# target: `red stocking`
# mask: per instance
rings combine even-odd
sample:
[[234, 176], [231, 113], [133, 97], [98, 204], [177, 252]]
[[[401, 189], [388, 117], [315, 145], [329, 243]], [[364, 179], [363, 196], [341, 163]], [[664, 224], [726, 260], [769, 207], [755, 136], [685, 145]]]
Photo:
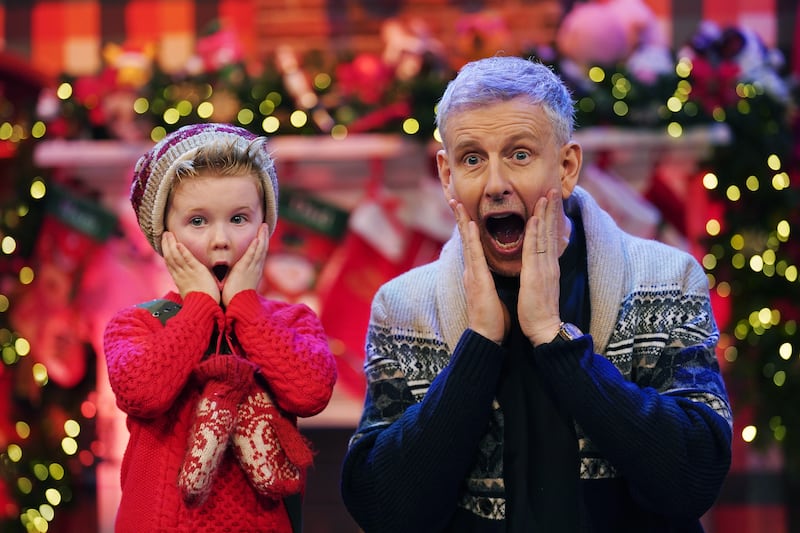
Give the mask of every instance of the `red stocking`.
[[412, 267], [435, 259], [441, 247], [441, 243], [417, 229], [407, 227], [396, 215], [397, 205], [392, 203], [392, 199], [373, 200], [369, 198], [351, 214], [349, 229], [343, 243], [332, 256], [321, 272], [318, 288], [322, 305], [320, 318], [327, 333], [333, 339], [339, 374], [338, 383], [355, 397], [361, 397], [364, 393], [366, 382], [363, 374], [364, 342], [373, 297], [382, 284]]

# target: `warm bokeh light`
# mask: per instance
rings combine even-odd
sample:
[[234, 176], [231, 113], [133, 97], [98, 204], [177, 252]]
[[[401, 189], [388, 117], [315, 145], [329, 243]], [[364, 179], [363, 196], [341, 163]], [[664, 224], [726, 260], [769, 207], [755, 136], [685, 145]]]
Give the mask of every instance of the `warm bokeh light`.
[[667, 127], [667, 134], [671, 137], [676, 138], [680, 137], [683, 133], [683, 128], [680, 123], [675, 122], [671, 122]]
[[41, 363], [35, 363], [32, 368], [31, 371], [34, 381], [39, 387], [43, 387], [47, 384], [49, 380], [49, 376], [45, 365]]
[[65, 454], [70, 455], [75, 455], [78, 450], [78, 445], [75, 439], [70, 437], [66, 437], [62, 439], [61, 444], [63, 450]]
[[326, 73], [318, 73], [314, 78], [313, 83], [315, 88], [319, 90], [324, 90], [328, 89], [331, 85], [333, 81], [332, 77]]
[[20, 268], [19, 276], [19, 280], [22, 285], [27, 285], [33, 282], [35, 276], [32, 268], [27, 266]]
[[209, 119], [213, 115], [214, 111], [214, 105], [210, 102], [206, 101], [201, 103], [197, 106], [197, 114], [200, 118], [205, 119]]
[[308, 123], [308, 117], [307, 113], [301, 110], [295, 110], [290, 116], [290, 123], [296, 128], [301, 128]]
[[21, 421], [17, 421], [15, 425], [15, 430], [18, 437], [24, 440], [30, 436], [30, 426], [27, 422]]
[[709, 172], [704, 175], [702, 179], [703, 186], [710, 191], [717, 188], [719, 182], [717, 176], [714, 174]]
[[280, 123], [278, 119], [274, 116], [270, 116], [265, 118], [262, 122], [262, 129], [267, 133], [273, 133], [279, 129]]
[[14, 342], [14, 348], [17, 354], [24, 357], [30, 353], [30, 343], [26, 338], [22, 337], [18, 337]]
[[77, 421], [73, 420], [67, 420], [64, 424], [64, 430], [66, 435], [73, 438], [77, 437], [80, 433], [80, 425]]
[[13, 462], [19, 462], [22, 458], [22, 449], [19, 445], [11, 443], [7, 446], [6, 450], [6, 454], [9, 459]]
[[30, 187], [30, 194], [31, 198], [36, 199], [40, 199], [44, 197], [46, 193], [46, 188], [45, 184], [43, 180], [38, 179], [33, 181]]
[[402, 126], [403, 132], [409, 135], [413, 135], [419, 132], [420, 128], [419, 122], [413, 118], [409, 118], [404, 121]]
[[594, 66], [589, 69], [588, 74], [589, 79], [596, 83], [600, 83], [604, 80], [606, 75], [604, 70], [600, 67]]
[[168, 108], [163, 114], [163, 119], [165, 123], [172, 125], [177, 123], [180, 118], [179, 112], [174, 108]]
[[4, 236], [0, 242], [0, 251], [6, 255], [10, 255], [14, 253], [17, 247], [16, 240], [12, 236]]
[[237, 121], [241, 124], [245, 126], [251, 124], [255, 118], [255, 113], [250, 109], [244, 108], [238, 111], [237, 117]]
[[64, 82], [59, 85], [56, 91], [56, 94], [59, 99], [64, 100], [71, 98], [73, 91], [72, 86], [68, 83]]

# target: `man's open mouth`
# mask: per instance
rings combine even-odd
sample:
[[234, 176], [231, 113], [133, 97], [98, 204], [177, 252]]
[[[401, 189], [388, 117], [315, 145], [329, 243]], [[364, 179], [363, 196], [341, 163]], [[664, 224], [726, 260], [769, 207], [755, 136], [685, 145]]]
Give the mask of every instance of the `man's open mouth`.
[[224, 280], [224, 279], [227, 274], [229, 270], [229, 266], [224, 264], [220, 264], [212, 266], [212, 271], [217, 279], [220, 281]]
[[511, 213], [507, 214], [487, 217], [485, 223], [487, 231], [496, 242], [503, 247], [512, 247], [517, 245], [522, 240], [524, 233], [525, 221], [520, 215]]

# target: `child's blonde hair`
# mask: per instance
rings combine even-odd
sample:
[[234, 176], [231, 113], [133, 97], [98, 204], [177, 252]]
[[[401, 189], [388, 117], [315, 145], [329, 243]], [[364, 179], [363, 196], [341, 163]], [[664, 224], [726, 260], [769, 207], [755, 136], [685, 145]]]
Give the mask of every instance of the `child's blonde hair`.
[[131, 191], [131, 201], [141, 229], [153, 248], [161, 255], [161, 236], [164, 231], [165, 215], [171, 191], [179, 180], [192, 176], [210, 172], [224, 176], [237, 176], [251, 174], [258, 178], [259, 187], [264, 196], [264, 215], [271, 234], [274, 230], [278, 215], [278, 181], [273, 159], [267, 149], [265, 137], [258, 136], [242, 128], [227, 124], [196, 124], [183, 127], [168, 135], [140, 158], [135, 167]]

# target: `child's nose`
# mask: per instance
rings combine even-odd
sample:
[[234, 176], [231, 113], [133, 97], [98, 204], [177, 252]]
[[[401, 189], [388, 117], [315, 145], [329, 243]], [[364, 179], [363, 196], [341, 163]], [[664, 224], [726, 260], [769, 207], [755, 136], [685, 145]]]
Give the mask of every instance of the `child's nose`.
[[230, 243], [230, 238], [226, 229], [223, 225], [215, 225], [212, 234], [212, 243], [211, 243], [214, 248], [227, 248]]

